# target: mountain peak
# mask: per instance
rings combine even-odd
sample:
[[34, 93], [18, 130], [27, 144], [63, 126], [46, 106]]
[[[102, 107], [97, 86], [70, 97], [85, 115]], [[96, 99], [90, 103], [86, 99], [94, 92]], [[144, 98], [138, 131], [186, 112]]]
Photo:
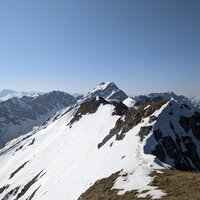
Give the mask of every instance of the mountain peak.
[[93, 88], [93, 90], [85, 94], [82, 100], [83, 101], [87, 101], [91, 99], [97, 97], [95, 96], [99, 96], [107, 100], [111, 100], [112, 99], [116, 100], [121, 101], [125, 100], [128, 96], [121, 90], [114, 84], [116, 83], [110, 82], [101, 82], [101, 83], [97, 85], [97, 86]]
[[116, 88], [114, 89], [119, 89], [114, 82], [110, 82], [108, 81], [106, 82], [102, 82], [96, 86], [93, 90], [93, 91], [98, 90], [103, 90], [109, 87]]

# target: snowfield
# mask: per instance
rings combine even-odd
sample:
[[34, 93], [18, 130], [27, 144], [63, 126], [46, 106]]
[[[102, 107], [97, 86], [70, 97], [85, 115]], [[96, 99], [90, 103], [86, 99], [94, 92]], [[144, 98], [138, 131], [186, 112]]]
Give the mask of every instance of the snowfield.
[[[139, 141], [137, 134], [140, 128], [148, 120], [144, 120], [143, 124], [137, 126], [127, 133], [125, 138], [121, 141], [115, 141], [114, 137], [101, 148], [97, 148], [98, 145], [114, 126], [117, 119], [121, 116], [111, 115], [115, 106], [109, 105], [101, 105], [96, 113], [86, 115], [83, 117], [70, 128], [67, 125], [76, 110], [72, 110], [57, 120], [51, 123], [45, 128], [28, 138], [22, 141], [12, 149], [12, 142], [10, 148], [5, 154], [3, 153], [7, 147], [1, 150], [0, 165], [0, 188], [9, 184], [9, 188], [0, 194], [1, 199], [11, 190], [19, 187], [18, 194], [22, 191], [24, 186], [38, 174], [37, 180], [20, 199], [28, 199], [36, 190], [36, 193], [33, 199], [50, 200], [63, 200], [67, 198], [69, 200], [75, 200], [94, 183], [101, 178], [110, 176], [113, 172], [121, 171], [121, 174], [128, 173], [128, 178], [125, 182], [120, 176], [116, 181], [114, 188], [120, 189], [119, 195], [127, 191], [137, 189], [141, 190], [148, 189], [155, 199], [161, 197], [165, 193], [147, 185], [152, 182], [152, 177], [148, 176], [153, 169], [159, 169], [163, 168], [154, 163], [154, 155], [143, 155], [142, 145]], [[9, 179], [12, 173], [16, 170], [25, 163], [27, 163], [13, 177]], [[17, 195], [10, 195], [8, 199], [15, 199]], [[15, 143], [23, 138], [22, 137], [15, 140]], [[114, 142], [111, 148], [109, 144]]]
[[[107, 177], [116, 172], [120, 173], [114, 184], [113, 189], [119, 189], [118, 195], [122, 195], [127, 191], [138, 190], [138, 197], [144, 198], [149, 195], [154, 199], [158, 199], [167, 194], [158, 188], [150, 185], [154, 178], [150, 175], [154, 170], [158, 171], [165, 168], [169, 168], [170, 166], [161, 162], [158, 158], [146, 150], [153, 150], [158, 143], [153, 135], [153, 130], [142, 140], [138, 134], [142, 127], [147, 127], [151, 126], [157, 129], [160, 128], [164, 133], [168, 133], [174, 137], [172, 130], [169, 129], [169, 119], [175, 125], [181, 114], [187, 117], [192, 117], [192, 111], [186, 108], [180, 108], [180, 106], [176, 101], [172, 100], [162, 105], [149, 116], [142, 118], [141, 122], [126, 132], [125, 137], [117, 141], [115, 136], [112, 137], [98, 149], [98, 145], [109, 133], [115, 126], [120, 117], [124, 121], [126, 117], [112, 114], [116, 106], [109, 104], [102, 104], [98, 107], [97, 111], [91, 114], [85, 114], [71, 125], [69, 123], [76, 113], [80, 106], [76, 106], [72, 109], [68, 108], [64, 110], [47, 124], [11, 142], [4, 148], [0, 152], [0, 192], [0, 199], [4, 200], [6, 199], [13, 200], [17, 199], [24, 200], [66, 200], [75, 200], [98, 180]], [[178, 130], [182, 133], [185, 131], [177, 124]], [[142, 110], [145, 112], [152, 107], [147, 106]], [[167, 160], [172, 166], [173, 164], [167, 156]], [[173, 115], [169, 115], [169, 113], [173, 108]], [[200, 142], [194, 139], [197, 146]], [[144, 147], [147, 152], [149, 154], [144, 154]], [[153, 115], [156, 120], [150, 120]], [[97, 102], [100, 99], [96, 98]]]

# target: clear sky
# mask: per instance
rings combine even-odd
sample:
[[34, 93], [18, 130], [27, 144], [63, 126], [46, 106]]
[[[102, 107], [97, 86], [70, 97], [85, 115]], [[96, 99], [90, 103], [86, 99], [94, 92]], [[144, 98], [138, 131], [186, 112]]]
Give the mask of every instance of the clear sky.
[[0, 0], [0, 89], [9, 88], [20, 90], [32, 90], [47, 91], [56, 89], [74, 92], [85, 92], [92, 89], [98, 83], [104, 81], [113, 81], [122, 89], [129, 94], [139, 94], [162, 91], [168, 91], [172, 90], [179, 94], [194, 95], [200, 95], [200, 0], [98, 0]]

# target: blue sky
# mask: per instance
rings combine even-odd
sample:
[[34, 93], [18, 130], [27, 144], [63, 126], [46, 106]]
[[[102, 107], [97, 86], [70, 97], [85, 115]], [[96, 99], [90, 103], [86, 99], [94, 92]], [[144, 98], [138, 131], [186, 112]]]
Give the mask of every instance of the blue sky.
[[101, 0], [0, 0], [0, 7], [0, 89], [9, 88], [20, 90], [34, 90], [47, 91], [56, 89], [74, 92], [85, 92], [91, 89], [100, 82], [109, 80], [114, 82], [129, 94], [140, 94], [161, 91], [168, 91], [172, 90], [179, 94], [194, 95], [200, 95], [200, 0], [194, 0]]

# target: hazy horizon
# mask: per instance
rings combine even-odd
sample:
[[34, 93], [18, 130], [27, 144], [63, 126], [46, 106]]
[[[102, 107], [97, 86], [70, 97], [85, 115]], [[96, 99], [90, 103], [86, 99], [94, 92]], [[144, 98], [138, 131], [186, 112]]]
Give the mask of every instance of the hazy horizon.
[[[57, 89], [49, 90], [43, 91], [45, 90], [18, 90], [11, 88], [5, 88], [1, 89], [0, 87], [0, 92], [4, 90], [12, 90], [18, 92], [37, 92], [46, 93], [54, 91], [61, 91], [66, 92], [72, 95], [82, 95], [86, 94], [86, 93], [91, 91], [94, 87], [98, 85], [98, 84], [93, 87], [91, 87], [83, 92], [76, 91], [64, 90]], [[139, 93], [135, 94], [137, 93], [130, 94], [125, 91], [127, 90], [119, 87], [119, 89], [123, 90], [128, 96], [132, 97], [140, 95], [147, 95], [153, 93], [168, 93], [172, 92], [176, 94], [177, 95], [183, 95], [187, 97], [199, 97], [200, 99], [200, 96], [196, 95], [192, 95], [192, 94], [189, 95], [185, 94], [185, 95], [180, 93], [176, 93], [176, 92], [171, 90], [167, 91], [152, 91], [145, 93]]]
[[60, 90], [72, 93], [84, 93], [90, 90], [102, 81], [112, 81], [121, 89], [130, 95], [147, 94], [153, 92], [162, 92], [173, 91], [177, 94], [200, 96], [200, 11], [200, 0], [173, 0], [161, 1], [157, 0], [147, 1], [143, 0], [137, 1], [104, 0], [100, 1], [92, 0], [42, 0], [20, 0], [0, 1], [0, 20], [1, 24], [0, 39], [0, 70], [1, 74], [0, 89], [9, 88], [19, 91], [45, 91]]

